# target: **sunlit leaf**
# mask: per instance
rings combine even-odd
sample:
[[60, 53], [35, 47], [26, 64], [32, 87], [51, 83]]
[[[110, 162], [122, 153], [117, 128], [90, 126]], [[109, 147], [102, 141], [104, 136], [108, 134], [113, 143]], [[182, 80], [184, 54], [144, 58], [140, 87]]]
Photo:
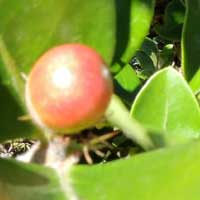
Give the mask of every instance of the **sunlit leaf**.
[[199, 170], [200, 166], [200, 160], [196, 158], [200, 156], [200, 142], [193, 143], [186, 145], [182, 145], [167, 149], [163, 149], [140, 155], [123, 159], [109, 163], [90, 166], [76, 166], [72, 171], [72, 181], [76, 191], [81, 199], [94, 200], [120, 200], [124, 199], [129, 200], [137, 199], [142, 200], [167, 200], [171, 199], [176, 200], [187, 200], [185, 199], [199, 200], [199, 188], [200, 180], [199, 178], [200, 174]]
[[162, 70], [153, 75], [147, 82], [138, 95], [135, 100], [131, 111], [131, 115], [144, 125], [146, 128], [154, 133], [152, 136], [159, 145], [163, 143], [166, 145], [171, 144], [175, 144], [188, 141], [195, 138], [199, 137], [200, 131], [200, 111], [199, 106], [191, 90], [181, 75], [177, 71], [170, 67]]

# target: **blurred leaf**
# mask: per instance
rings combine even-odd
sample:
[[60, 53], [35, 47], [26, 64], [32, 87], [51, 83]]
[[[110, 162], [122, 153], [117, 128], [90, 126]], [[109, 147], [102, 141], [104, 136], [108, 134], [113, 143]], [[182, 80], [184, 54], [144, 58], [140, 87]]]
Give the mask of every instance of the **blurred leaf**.
[[15, 61], [17, 66], [20, 67], [20, 71], [28, 71], [37, 58], [44, 52], [51, 47], [62, 43], [75, 42], [87, 44], [97, 49], [109, 64], [110, 63], [114, 49], [115, 37], [114, 1], [100, 0], [102, 1], [92, 0], [85, 0], [81, 1], [77, 0], [46, 0], [42, 1], [38, 0], [30, 0], [27, 5], [27, 1], [23, 0], [17, 2], [14, 0], [7, 1], [5, 0], [1, 0], [0, 5], [0, 16], [1, 20], [0, 25], [0, 32], [10, 53]]
[[80, 199], [94, 200], [123, 200], [121, 199], [131, 200], [135, 199], [142, 200], [167, 200], [171, 199], [176, 200], [186, 200], [190, 199], [195, 200], [199, 200], [199, 194], [200, 174], [199, 170], [200, 166], [200, 160], [198, 159], [200, 155], [200, 142], [193, 142], [187, 145], [179, 145], [172, 148], [162, 149], [157, 151], [153, 151], [149, 153], [142, 154], [108, 163], [91, 166], [75, 166], [72, 170], [72, 181], [76, 191], [79, 195]]
[[25, 112], [24, 99], [24, 83], [21, 78], [18, 70], [8, 51], [5, 46], [4, 42], [0, 35], [0, 100], [1, 98], [0, 105], [1, 114], [0, 117], [0, 132], [1, 130], [0, 138], [0, 142], [10, 139], [15, 138], [23, 137], [38, 136], [41, 132], [34, 127], [30, 120], [26, 122], [18, 119], [23, 116]]
[[[200, 156], [200, 142], [193, 142], [186, 145], [179, 145], [172, 148], [167, 148], [138, 155], [104, 164], [89, 166], [78, 165], [71, 168], [70, 175], [68, 171], [62, 178], [67, 182], [70, 180], [71, 188], [75, 193], [79, 199], [96, 200], [100, 200], [104, 199], [109, 200], [133, 199], [148, 200], [153, 198], [155, 200], [167, 200], [171, 199], [176, 200], [182, 200], [187, 199], [198, 200], [199, 196], [200, 172], [199, 173], [200, 160], [196, 158]], [[61, 178], [59, 179], [55, 171], [52, 169], [33, 164], [26, 164], [17, 162], [13, 160], [6, 160], [0, 159], [0, 192], [1, 200], [20, 200], [24, 199], [29, 200], [67, 200], [65, 192], [70, 191], [68, 183], [61, 186]]]
[[171, 40], [179, 41], [181, 38], [181, 34], [184, 20], [185, 12], [185, 8], [180, 0], [172, 0], [168, 5], [165, 11], [164, 20], [164, 24], [155, 26], [155, 29], [157, 33], [163, 37], [168, 39]]
[[117, 35], [118, 41], [117, 39], [116, 53], [114, 61], [119, 60], [121, 57], [121, 61], [125, 63], [129, 62], [131, 58], [140, 47], [145, 37], [148, 33], [153, 15], [154, 11], [154, 7], [155, 1], [153, 0], [116, 0], [117, 10], [118, 15], [117, 25], [121, 28], [117, 30]]
[[10, 92], [15, 99], [21, 106], [23, 109], [24, 101], [24, 83], [17, 67], [14, 61], [9, 53], [8, 49], [7, 49], [2, 37], [0, 36], [0, 84], [3, 85], [8, 88]]
[[200, 131], [200, 110], [197, 102], [189, 87], [181, 75], [174, 69], [169, 67], [162, 70], [158, 72], [150, 78], [138, 95], [132, 107], [131, 115], [136, 119], [148, 129], [154, 133], [152, 136], [155, 140], [160, 146], [164, 141], [164, 144], [170, 145], [188, 141], [195, 138], [199, 137]]
[[0, 83], [1, 97], [0, 106], [2, 111], [0, 115], [0, 131], [1, 129], [0, 139], [7, 139], [24, 136], [28, 137], [32, 136], [33, 132], [36, 133], [35, 128], [28, 123], [20, 121], [17, 118], [25, 114], [26, 110], [23, 105], [24, 101], [24, 84], [19, 73], [23, 72], [28, 73], [32, 65], [39, 56], [48, 49], [53, 46], [64, 43], [73, 42], [84, 43], [96, 49], [101, 54], [108, 64], [111, 62], [114, 50], [115, 40], [115, 7], [114, 0], [107, 1], [107, 0], [96, 1], [92, 0], [85, 0], [81, 1], [75, 0], [46, 0], [42, 1], [38, 0], [30, 0], [28, 3], [24, 0], [19, 1], [9, 0], [11, 1], [1, 0], [0, 3], [0, 62]]
[[67, 200], [64, 194], [60, 185], [59, 179], [56, 174], [53, 170], [49, 168], [31, 164], [26, 164], [17, 162], [13, 160], [8, 160], [0, 159], [0, 194], [1, 200], [58, 200]]
[[193, 78], [190, 82], [190, 86], [195, 94], [199, 92], [200, 92], [200, 68], [196, 73]]
[[182, 65], [184, 73], [186, 80], [190, 81], [200, 68], [200, 61], [199, 57], [200, 53], [200, 42], [199, 44], [200, 38], [200, 28], [199, 24], [200, 12], [200, 4], [199, 6], [200, 1], [198, 0], [186, 0], [185, 2], [187, 11], [184, 25], [182, 41]]

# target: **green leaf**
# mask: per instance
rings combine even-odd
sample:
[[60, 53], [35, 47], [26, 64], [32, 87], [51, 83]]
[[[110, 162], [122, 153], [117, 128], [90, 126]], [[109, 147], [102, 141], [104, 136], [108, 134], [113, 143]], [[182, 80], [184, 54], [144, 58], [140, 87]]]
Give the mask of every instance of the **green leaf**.
[[25, 112], [24, 101], [24, 83], [21, 78], [19, 72], [0, 35], [0, 108], [1, 112], [0, 119], [0, 128], [1, 132], [0, 137], [0, 142], [10, 139], [22, 137], [31, 137], [29, 136], [36, 137], [40, 136], [41, 131], [37, 130], [30, 121], [19, 120], [19, 118], [23, 116]]
[[30, 164], [26, 164], [14, 161], [15, 160], [8, 160], [0, 159], [0, 194], [1, 200], [24, 200], [22, 199], [31, 200], [67, 200], [62, 189], [60, 185], [60, 181], [54, 170], [50, 169], [51, 168], [43, 167], [38, 165]]
[[7, 49], [2, 37], [0, 36], [0, 78], [0, 84], [3, 85], [8, 88], [10, 92], [18, 103], [23, 109], [24, 99], [24, 83], [17, 67], [14, 61], [9, 53], [8, 49]]
[[24, 104], [24, 83], [21, 77], [22, 72], [28, 73], [36, 59], [44, 52], [48, 49], [58, 44], [76, 42], [86, 44], [96, 49], [103, 57], [108, 64], [111, 62], [113, 56], [115, 41], [115, 5], [114, 0], [106, 1], [108, 0], [85, 0], [81, 1], [75, 0], [48, 0], [40, 1], [30, 0], [28, 3], [24, 0], [17, 2], [13, 0], [8, 1], [0, 0], [0, 7], [0, 85], [1, 95], [0, 106], [1, 110], [0, 119], [0, 140], [18, 137], [30, 137], [37, 132], [33, 126], [29, 123], [20, 121], [17, 118], [27, 113]]
[[162, 50], [161, 52], [160, 50], [159, 57], [158, 68], [160, 69], [172, 65], [172, 64], [174, 60], [174, 45], [172, 44], [168, 44], [164, 46]]
[[193, 91], [195, 94], [200, 92], [200, 69], [199, 69], [194, 76], [190, 82], [190, 86]]
[[158, 34], [167, 39], [171, 40], [180, 41], [181, 37], [181, 34], [184, 21], [185, 12], [185, 8], [180, 0], [172, 0], [168, 5], [165, 11], [164, 20], [164, 24], [155, 26], [155, 29]]
[[122, 69], [114, 78], [115, 90], [116, 94], [118, 94], [123, 100], [127, 105], [131, 105], [131, 103], [133, 100], [135, 96], [135, 91], [138, 87], [140, 85], [140, 81], [135, 72], [133, 68], [128, 64], [122, 68]]
[[146, 37], [140, 49], [142, 51], [145, 53], [152, 59], [154, 67], [155, 66], [157, 66], [158, 59], [157, 57], [158, 51], [158, 47], [155, 41], [150, 38]]
[[0, 25], [0, 32], [3, 36], [3, 38], [8, 49], [20, 70], [27, 72], [38, 57], [45, 51], [51, 47], [62, 43], [75, 42], [87, 44], [97, 49], [109, 64], [110, 63], [114, 49], [115, 37], [115, 9], [113, 0], [108, 1], [104, 0], [99, 1], [95, 0], [85, 0], [81, 1], [77, 0], [48, 0], [40, 1], [30, 0], [27, 5], [27, 1], [23, 0], [17, 2], [13, 0], [9, 1], [1, 0], [0, 5], [0, 16], [1, 20]]
[[[115, 161], [109, 163], [90, 166], [84, 166], [80, 165], [74, 166], [61, 177], [52, 169], [33, 164], [26, 164], [11, 160], [0, 159], [0, 195], [2, 200], [20, 200], [24, 199], [29, 200], [58, 200], [66, 200], [71, 190], [79, 199], [96, 200], [100, 200], [104, 199], [109, 200], [133, 199], [148, 200], [153, 198], [155, 200], [167, 200], [171, 199], [176, 200], [190, 199], [195, 200], [199, 200], [199, 187], [200, 181], [199, 176], [200, 160], [196, 158], [200, 156], [200, 142], [193, 142], [186, 145], [179, 145], [172, 148], [167, 148], [154, 151]], [[62, 184], [63, 178], [67, 184]], [[70, 183], [71, 189], [68, 188]]]
[[131, 115], [135, 118], [149, 130], [153, 132], [152, 136], [159, 145], [163, 143], [166, 145], [170, 145], [188, 141], [195, 138], [199, 137], [200, 131], [200, 110], [197, 102], [191, 90], [188, 85], [183, 78], [177, 71], [170, 67], [162, 70], [158, 72], [149, 79], [136, 98], [131, 111]]
[[142, 44], [141, 48], [139, 49], [142, 51], [144, 51], [147, 55], [151, 56], [153, 54], [157, 54], [158, 52], [158, 48], [156, 42], [150, 38], [146, 37]]
[[127, 65], [123, 67], [123, 68], [115, 77], [115, 79], [120, 86], [126, 91], [128, 92], [132, 92], [139, 86], [140, 82], [140, 81], [137, 76], [135, 72], [132, 67], [128, 64]]
[[141, 74], [146, 77], [148, 77], [154, 73], [155, 69], [155, 67], [153, 61], [149, 55], [148, 56], [145, 52], [138, 50], [140, 51], [136, 51], [134, 58], [135, 58], [141, 67]]
[[72, 181], [76, 191], [79, 195], [80, 199], [94, 200], [120, 200], [124, 199], [129, 200], [136, 200], [134, 199], [143, 200], [167, 200], [171, 199], [176, 200], [185, 200], [190, 199], [195, 200], [199, 200], [199, 194], [200, 174], [199, 170], [200, 166], [200, 160], [198, 159], [200, 155], [200, 142], [193, 142], [187, 145], [179, 145], [172, 148], [163, 149], [119, 160], [105, 164], [100, 164], [92, 166], [75, 166], [72, 170]]
[[[117, 48], [116, 57], [120, 58], [121, 57], [122, 62], [126, 63], [130, 61], [131, 57], [135, 54], [136, 50], [138, 50], [142, 44], [145, 37], [148, 33], [151, 23], [152, 18], [154, 13], [154, 7], [155, 1], [153, 0], [133, 0], [129, 1], [129, 0], [124, 1], [118, 0], [118, 11], [120, 14], [120, 18], [118, 24], [121, 24], [120, 29], [118, 33]], [[125, 36], [125, 33], [129, 34]], [[123, 42], [119, 40], [121, 40], [122, 38]], [[125, 9], [122, 8], [127, 8]], [[130, 17], [129, 15], [130, 12]]]
[[186, 80], [190, 81], [200, 68], [200, 61], [199, 57], [200, 53], [200, 47], [199, 43], [200, 31], [199, 21], [200, 15], [200, 8], [199, 4], [200, 2], [199, 0], [187, 0], [185, 1], [186, 5], [186, 9], [187, 9], [182, 38], [182, 65], [184, 73]]

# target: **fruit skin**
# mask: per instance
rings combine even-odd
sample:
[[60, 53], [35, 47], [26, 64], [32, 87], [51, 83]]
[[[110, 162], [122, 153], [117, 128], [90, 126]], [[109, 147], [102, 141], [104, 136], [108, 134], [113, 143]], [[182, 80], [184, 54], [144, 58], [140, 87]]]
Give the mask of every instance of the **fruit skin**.
[[80, 44], [64, 44], [49, 50], [43, 55], [39, 59], [34, 65], [26, 83], [26, 88], [25, 97], [28, 110], [34, 121], [38, 126], [60, 133], [77, 133], [83, 129], [91, 127], [103, 117], [113, 92], [113, 85], [111, 76], [107, 67], [103, 60], [97, 52], [91, 48]]

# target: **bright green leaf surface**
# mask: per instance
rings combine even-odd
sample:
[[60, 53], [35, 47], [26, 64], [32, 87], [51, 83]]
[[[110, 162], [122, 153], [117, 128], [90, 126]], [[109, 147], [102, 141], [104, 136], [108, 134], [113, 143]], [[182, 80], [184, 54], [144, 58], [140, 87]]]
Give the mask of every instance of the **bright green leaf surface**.
[[80, 199], [95, 200], [136, 200], [134, 199], [143, 200], [186, 200], [190, 199], [195, 200], [199, 200], [200, 170], [199, 172], [200, 164], [200, 160], [198, 159], [200, 155], [200, 143], [194, 142], [187, 145], [182, 145], [167, 149], [163, 149], [117, 161], [105, 164], [100, 164], [93, 166], [76, 166], [72, 172], [73, 182], [75, 189], [79, 195]]
[[0, 199], [3, 200], [67, 200], [63, 192], [60, 187], [59, 180], [54, 171], [48, 168], [36, 165], [30, 164], [25, 164], [17, 162], [13, 160], [8, 160], [0, 159]]
[[168, 67], [158, 72], [149, 79], [146, 84], [140, 92], [136, 98], [131, 111], [131, 115], [144, 125], [149, 130], [157, 133], [152, 135], [155, 140], [161, 144], [164, 142], [166, 144], [174, 144], [189, 141], [187, 140], [193, 139], [199, 136], [200, 132], [200, 110], [197, 102], [189, 87], [185, 81], [179, 73], [172, 68]]
[[185, 12], [185, 8], [181, 2], [181, 0], [172, 0], [168, 5], [165, 11], [164, 22], [164, 24], [162, 25], [157, 25], [155, 28], [156, 32], [163, 37], [170, 40], [180, 41], [181, 38], [181, 34], [184, 20]]
[[200, 0], [186, 0], [186, 6], [187, 10], [186, 15], [184, 26], [182, 41], [182, 65], [184, 72], [184, 74], [187, 80], [190, 81], [200, 68], [200, 57], [199, 59], [200, 51], [200, 42], [199, 44], [200, 38], [200, 28], [199, 24], [200, 14]]
[[192, 89], [194, 93], [196, 93], [200, 92], [200, 69], [199, 69], [196, 74], [195, 74], [193, 78], [190, 82], [190, 86]]
[[122, 97], [124, 102], [130, 107], [134, 98], [135, 98], [135, 91], [138, 87], [140, 85], [140, 81], [136, 74], [136, 73], [132, 67], [128, 64], [126, 65], [125, 65], [119, 73], [114, 77], [115, 93], [121, 97]]
[[1, 95], [0, 106], [1, 111], [0, 118], [0, 140], [18, 137], [27, 137], [31, 136], [37, 132], [29, 123], [20, 122], [17, 118], [25, 114], [24, 102], [23, 85], [19, 72], [23, 72], [28, 73], [32, 65], [39, 56], [45, 51], [51, 47], [59, 44], [71, 42], [77, 42], [86, 44], [94, 48], [103, 56], [107, 63], [111, 62], [114, 50], [115, 40], [115, 5], [113, 0], [85, 0], [81, 1], [77, 0], [33, 0], [27, 1], [23, 0], [19, 1], [11, 0], [1, 0], [0, 3], [0, 84]]
[[154, 11], [154, 5], [155, 1], [153, 0], [132, 0], [130, 10], [131, 8], [130, 15], [130, 20], [129, 24], [130, 34], [128, 39], [128, 43], [126, 49], [121, 58], [124, 63], [128, 62], [135, 53], [140, 47], [142, 44], [145, 37], [148, 33], [153, 15]]
[[140, 82], [140, 81], [132, 67], [128, 64], [115, 76], [115, 79], [120, 86], [126, 91], [128, 92], [132, 92], [139, 86]]

